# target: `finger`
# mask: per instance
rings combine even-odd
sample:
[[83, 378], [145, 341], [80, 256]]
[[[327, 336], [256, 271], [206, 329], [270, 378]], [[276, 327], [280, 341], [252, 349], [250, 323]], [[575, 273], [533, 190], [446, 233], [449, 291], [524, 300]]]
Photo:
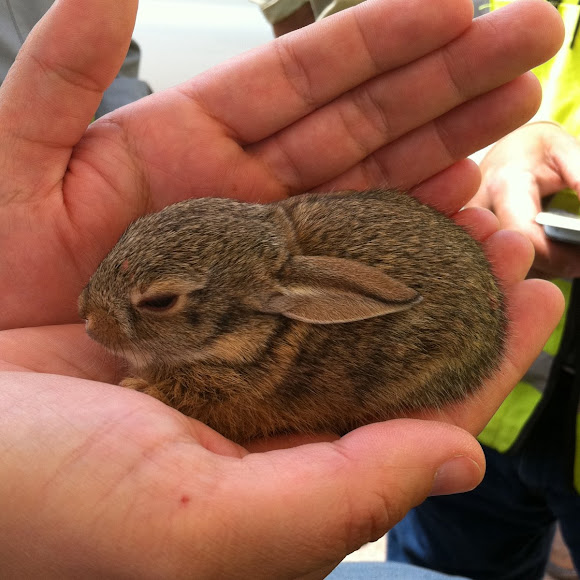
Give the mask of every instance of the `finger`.
[[91, 340], [86, 333], [83, 324], [70, 324], [68, 325], [42, 326], [0, 331], [0, 370], [8, 370], [8, 365], [34, 372], [49, 373], [116, 384], [123, 378], [126, 369], [126, 363], [105, 350], [102, 346]]
[[[449, 216], [457, 213], [465, 203], [476, 192], [481, 180], [481, 173], [476, 163], [467, 159], [462, 159], [410, 190], [410, 193], [422, 203], [428, 205]], [[364, 189], [369, 186], [360, 188]]]
[[500, 170], [495, 172], [491, 178], [486, 179], [484, 185], [490, 192], [490, 198], [492, 202], [492, 209], [500, 221], [503, 228], [524, 229], [535, 220], [536, 215], [541, 209], [541, 198], [536, 178], [530, 171], [523, 170], [518, 164], [512, 164], [508, 161]]
[[501, 281], [504, 288], [509, 288], [525, 278], [533, 262], [534, 256], [534, 251], [533, 246], [527, 237], [515, 231], [505, 230], [500, 230], [489, 237], [484, 244], [485, 253], [492, 266], [494, 273]]
[[[353, 168], [318, 189], [362, 189], [373, 183], [383, 183], [396, 188], [407, 189], [448, 167], [458, 161], [496, 141], [529, 120], [537, 110], [541, 101], [541, 89], [536, 77], [529, 73], [459, 106], [379, 149]], [[448, 205], [450, 211], [457, 211], [467, 200], [455, 200], [448, 198], [442, 201], [433, 198], [430, 203]]]
[[[555, 53], [561, 42], [561, 20], [546, 3], [525, 1], [511, 4], [508, 8], [475, 21], [468, 31], [442, 48], [408, 65], [377, 77], [335, 100], [332, 104], [318, 110], [249, 150], [264, 162], [289, 193], [303, 191], [324, 182], [366, 158], [381, 147], [426, 124], [467, 101], [513, 80]], [[548, 32], [543, 39], [528, 33], [541, 25]], [[332, 150], [334, 154], [321, 159], [319, 151]], [[537, 82], [531, 98], [537, 105]], [[530, 106], [524, 98], [524, 109], [530, 114]], [[473, 141], [479, 145], [483, 140], [477, 136]], [[526, 81], [529, 90], [532, 81]]]
[[561, 292], [551, 283], [541, 280], [526, 280], [513, 287], [508, 294], [508, 315], [510, 319], [510, 329], [505, 350], [506, 359], [493, 383], [497, 390], [495, 396], [489, 399], [479, 411], [474, 409], [473, 425], [477, 429], [482, 429], [486, 423], [481, 419], [491, 412], [495, 412], [513, 385], [517, 383], [529, 368], [541, 350], [563, 313], [564, 301]]
[[127, 53], [137, 8], [137, 0], [118, 1], [114, 0], [61, 0], [56, 2], [28, 37], [3, 85], [0, 95], [0, 141], [10, 143], [10, 151], [0, 151], [5, 174], [11, 177], [10, 191], [0, 191], [0, 196], [28, 196], [30, 192], [45, 193], [61, 182], [72, 148], [79, 140], [97, 109], [103, 93], [117, 73]]
[[[450, 0], [444, 3], [425, 3], [418, 0], [393, 0], [388, 2], [367, 2], [291, 34], [213, 70], [179, 88], [197, 102], [201, 102], [211, 116], [222, 120], [237, 140], [246, 143], [256, 142], [269, 136], [360, 84], [386, 71], [400, 67], [446, 44], [470, 26], [473, 12], [472, 4], [464, 0]], [[408, 41], [412, 33], [413, 42]]]
[[[222, 483], [219, 490], [225, 499], [235, 493], [237, 500], [228, 510], [231, 524], [237, 527], [244, 520], [259, 546], [267, 539], [271, 548], [267, 552], [235, 554], [235, 559], [241, 570], [258, 569], [264, 578], [295, 578], [309, 571], [337, 561], [366, 542], [378, 539], [430, 493], [450, 493], [473, 488], [483, 476], [484, 461], [479, 444], [465, 432], [449, 425], [409, 420], [396, 420], [360, 428], [335, 443], [310, 445], [264, 454], [253, 454], [246, 457], [235, 475]], [[293, 526], [280, 525], [291, 521]], [[284, 566], [276, 571], [273, 565]]]
[[472, 237], [481, 243], [485, 242], [490, 236], [498, 231], [499, 223], [496, 216], [490, 211], [482, 208], [468, 208], [457, 213], [453, 218], [456, 224], [467, 230]]

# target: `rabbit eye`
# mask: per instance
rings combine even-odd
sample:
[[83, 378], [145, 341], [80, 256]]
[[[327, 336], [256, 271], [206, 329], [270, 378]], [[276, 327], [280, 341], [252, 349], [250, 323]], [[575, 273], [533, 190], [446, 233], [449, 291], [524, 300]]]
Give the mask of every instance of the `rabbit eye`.
[[177, 302], [179, 296], [175, 294], [166, 294], [144, 298], [138, 302], [137, 307], [141, 309], [158, 312], [162, 312], [170, 310]]

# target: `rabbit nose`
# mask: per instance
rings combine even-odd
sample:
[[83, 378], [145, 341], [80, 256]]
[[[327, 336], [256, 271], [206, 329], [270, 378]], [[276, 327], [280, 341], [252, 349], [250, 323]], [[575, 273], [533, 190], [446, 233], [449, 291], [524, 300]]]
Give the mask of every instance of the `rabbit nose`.
[[85, 324], [85, 328], [88, 335], [95, 341], [108, 345], [117, 343], [119, 340], [119, 326], [115, 320], [107, 313], [99, 311], [94, 311], [86, 315]]
[[97, 321], [97, 317], [93, 314], [87, 314], [85, 320], [85, 330], [89, 336], [95, 340], [98, 340], [98, 328], [99, 326]]
[[91, 314], [87, 314], [85, 320], [85, 328], [86, 332], [90, 335], [95, 325], [95, 317]]

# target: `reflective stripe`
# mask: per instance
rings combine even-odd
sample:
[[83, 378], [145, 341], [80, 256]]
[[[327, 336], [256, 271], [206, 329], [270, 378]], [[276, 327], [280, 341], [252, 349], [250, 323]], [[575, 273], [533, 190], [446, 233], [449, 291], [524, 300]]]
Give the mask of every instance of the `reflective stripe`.
[[555, 196], [551, 198], [548, 204], [548, 209], [558, 209], [563, 210], [569, 213], [575, 214], [580, 216], [580, 201], [575, 191], [571, 189], [567, 188], [558, 192]]
[[540, 117], [557, 121], [572, 135], [580, 136], [580, 84], [578, 80], [578, 72], [580, 68], [580, 40], [578, 30], [578, 23], [580, 19], [580, 7], [577, 3], [561, 2], [558, 9], [565, 25], [565, 36], [562, 48], [553, 59], [536, 68], [534, 72], [542, 84], [543, 94], [542, 104], [539, 113]]

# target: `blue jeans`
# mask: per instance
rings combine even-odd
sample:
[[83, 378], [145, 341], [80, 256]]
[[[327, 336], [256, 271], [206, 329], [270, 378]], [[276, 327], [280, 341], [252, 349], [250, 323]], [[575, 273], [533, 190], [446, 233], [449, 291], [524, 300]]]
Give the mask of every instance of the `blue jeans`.
[[576, 569], [580, 571], [580, 497], [571, 486], [575, 441], [577, 394], [572, 387], [574, 379], [562, 380], [536, 418], [518, 452], [507, 455], [484, 447], [488, 469], [482, 484], [470, 493], [430, 498], [413, 510], [388, 535], [388, 560], [411, 563], [450, 574], [460, 574], [478, 580], [533, 580], [542, 578], [549, 557], [556, 521], [560, 523], [563, 537], [570, 550]]
[[453, 576], [453, 577], [428, 570], [405, 564], [393, 562], [346, 562], [340, 564], [327, 578], [327, 580], [469, 580]]

